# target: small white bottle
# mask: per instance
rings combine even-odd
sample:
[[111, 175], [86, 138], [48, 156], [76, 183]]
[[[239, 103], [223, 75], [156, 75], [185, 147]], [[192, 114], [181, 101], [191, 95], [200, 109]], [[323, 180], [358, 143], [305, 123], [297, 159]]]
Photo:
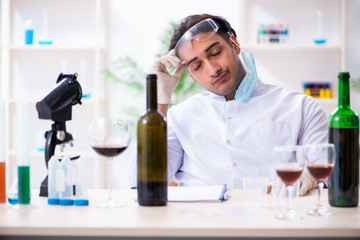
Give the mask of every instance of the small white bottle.
[[26, 20], [25, 23], [25, 44], [28, 45], [32, 45], [33, 43], [34, 29], [33, 24], [31, 20]]
[[89, 180], [88, 167], [86, 163], [82, 157], [80, 157], [76, 162], [76, 177], [75, 198], [75, 206], [87, 206], [89, 205], [88, 194], [88, 186]]
[[61, 182], [64, 181], [63, 171], [61, 171], [61, 161], [60, 163], [61, 158], [57, 156], [53, 155], [50, 159], [48, 163], [48, 204], [51, 205], [58, 205], [60, 201], [60, 190]]
[[64, 177], [62, 182], [60, 182], [60, 199], [59, 204], [63, 206], [67, 206], [72, 205], [74, 204], [73, 193], [73, 186], [72, 163], [69, 157], [65, 156], [63, 156], [61, 161], [60, 168], [61, 173]]

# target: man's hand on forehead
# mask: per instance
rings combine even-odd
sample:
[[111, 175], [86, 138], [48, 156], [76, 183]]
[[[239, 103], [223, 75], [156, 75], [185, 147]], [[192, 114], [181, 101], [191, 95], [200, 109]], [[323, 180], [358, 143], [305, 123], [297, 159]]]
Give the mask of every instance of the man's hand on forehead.
[[[157, 86], [158, 90], [157, 92], [158, 104], [171, 104], [171, 96], [177, 85], [180, 79], [182, 72], [184, 68], [184, 65], [181, 65], [180, 60], [175, 55], [175, 51], [173, 48], [168, 54], [157, 59], [155, 61], [149, 69], [149, 73], [156, 74], [158, 78], [157, 82]], [[176, 69], [170, 74], [167, 69], [171, 68], [175, 67]]]
[[179, 66], [181, 63], [180, 59], [179, 58], [175, 56], [175, 51], [173, 48], [168, 54], [157, 59], [155, 62], [157, 62], [160, 64], [155, 64], [153, 70], [163, 72], [167, 71], [168, 68], [171, 68]]

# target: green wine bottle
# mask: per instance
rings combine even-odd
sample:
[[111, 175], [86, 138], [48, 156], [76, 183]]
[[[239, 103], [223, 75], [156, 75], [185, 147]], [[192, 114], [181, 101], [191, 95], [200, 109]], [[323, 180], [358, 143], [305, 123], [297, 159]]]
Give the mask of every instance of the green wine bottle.
[[350, 109], [350, 99], [349, 80], [350, 76], [348, 72], [340, 72], [338, 76], [339, 80], [339, 91], [338, 108], [330, 115], [329, 122], [329, 142], [334, 143], [336, 151], [336, 160], [333, 172], [328, 181], [328, 193], [329, 205], [337, 207], [355, 207], [358, 205], [359, 193], [359, 120], [358, 116], [354, 111]]
[[138, 203], [143, 206], [162, 206], [167, 204], [167, 124], [164, 117], [157, 109], [157, 86], [156, 88], [157, 75], [153, 74], [149, 74], [146, 78], [146, 83], [147, 95], [146, 102], [147, 108], [145, 113], [139, 118], [137, 129], [137, 183]]

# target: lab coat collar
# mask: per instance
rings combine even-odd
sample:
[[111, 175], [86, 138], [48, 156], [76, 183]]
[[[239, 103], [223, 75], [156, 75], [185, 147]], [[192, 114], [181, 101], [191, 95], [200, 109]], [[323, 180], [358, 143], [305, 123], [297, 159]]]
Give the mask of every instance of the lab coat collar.
[[[258, 91], [261, 87], [262, 86], [264, 85], [258, 77], [258, 80], [252, 92], [251, 93], [248, 101], [253, 97], [257, 96], [259, 91]], [[226, 102], [226, 100], [224, 96], [222, 96], [215, 94], [211, 92], [208, 92], [210, 96], [212, 99], [224, 102]]]

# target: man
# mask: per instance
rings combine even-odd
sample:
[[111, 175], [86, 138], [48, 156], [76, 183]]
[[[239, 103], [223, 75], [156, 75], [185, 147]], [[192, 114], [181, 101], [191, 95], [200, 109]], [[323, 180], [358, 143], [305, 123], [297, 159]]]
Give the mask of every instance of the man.
[[[234, 31], [226, 20], [220, 17], [206, 14], [187, 16], [174, 30], [169, 48], [169, 54], [156, 60], [149, 71], [158, 75], [158, 108], [167, 117], [168, 127], [168, 176], [169, 180], [175, 177], [180, 186], [213, 185], [226, 183], [230, 188], [242, 188], [241, 178], [249, 176], [266, 176], [272, 179], [272, 152], [274, 147], [282, 145], [303, 145], [312, 143], [327, 142], [327, 116], [317, 101], [301, 93], [288, 90], [284, 88], [265, 84], [257, 78], [256, 68], [252, 55], [241, 50]], [[184, 68], [188, 71], [193, 80], [199, 83], [207, 92], [196, 95], [177, 105], [168, 110], [168, 105], [171, 101], [171, 96], [179, 81], [180, 75]], [[308, 190], [316, 186], [315, 182], [305, 171], [301, 178], [300, 195], [305, 195]], [[136, 183], [136, 157], [132, 157], [132, 183]], [[175, 71], [170, 75], [167, 69], [175, 66]]]

